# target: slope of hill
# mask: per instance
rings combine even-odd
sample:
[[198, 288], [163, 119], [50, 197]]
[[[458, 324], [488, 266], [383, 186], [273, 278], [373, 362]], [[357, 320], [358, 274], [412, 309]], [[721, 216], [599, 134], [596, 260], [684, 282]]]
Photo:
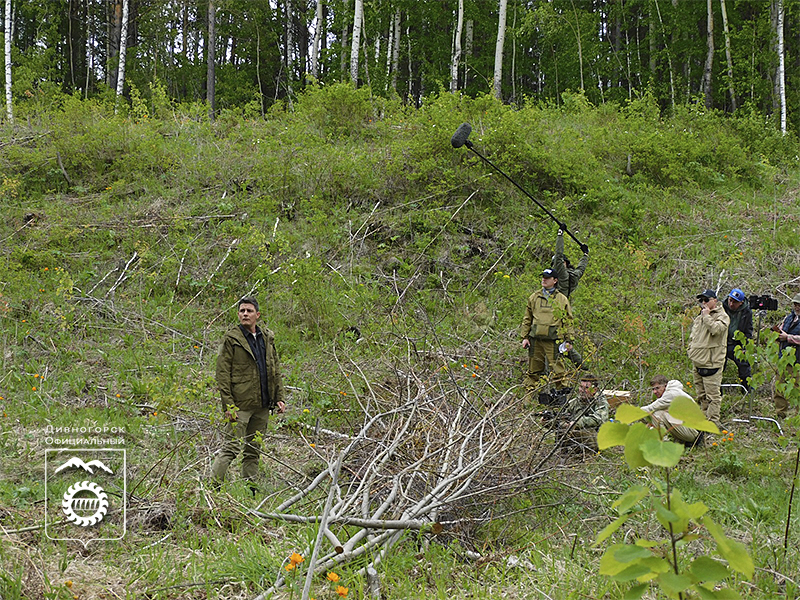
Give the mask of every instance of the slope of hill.
[[[516, 334], [527, 298], [550, 261], [558, 225], [469, 151], [450, 147], [450, 137], [462, 121], [471, 122], [475, 147], [536, 197], [590, 247], [590, 267], [574, 296], [578, 345], [605, 385], [645, 398], [652, 374], [689, 379], [685, 348], [698, 291], [709, 287], [775, 294], [782, 306], [762, 322], [773, 323], [800, 287], [797, 227], [798, 140], [781, 136], [757, 114], [728, 118], [689, 108], [663, 119], [648, 97], [621, 107], [591, 107], [581, 95], [566, 95], [563, 108], [528, 106], [514, 110], [486, 97], [472, 99], [441, 95], [416, 112], [344, 85], [311, 89], [289, 110], [274, 109], [266, 120], [229, 112], [210, 125], [197, 107], [139, 104], [122, 117], [100, 103], [65, 98], [58, 110], [29, 116], [27, 125], [0, 131], [3, 219], [0, 225], [0, 322], [2, 326], [0, 524], [7, 533], [0, 550], [2, 597], [68, 597], [81, 585], [80, 597], [252, 597], [274, 583], [285, 556], [314, 542], [314, 525], [253, 525], [249, 492], [234, 483], [218, 496], [203, 485], [221, 422], [212, 379], [216, 344], [234, 320], [234, 302], [245, 293], [259, 297], [266, 324], [275, 331], [290, 394], [290, 412], [272, 423], [266, 442], [265, 507], [276, 506], [337, 456], [342, 436], [354, 435], [377, 406], [392, 411], [403, 399], [436, 397], [440, 414], [457, 415], [460, 397], [485, 418], [490, 406], [513, 405], [494, 420], [498, 439], [520, 438], [492, 459], [492, 471], [473, 482], [482, 497], [449, 507], [469, 518], [437, 540], [409, 534], [383, 563], [384, 597], [532, 597], [617, 597], [618, 585], [597, 575], [597, 556], [587, 541], [610, 520], [610, 501], [629, 477], [610, 450], [581, 464], [553, 454], [519, 389], [524, 357]], [[748, 542], [759, 568], [755, 583], [738, 586], [753, 597], [794, 597], [798, 550], [778, 558], [793, 456], [768, 424], [740, 424], [736, 442], [690, 456], [680, 483], [718, 509], [726, 526]], [[123, 543], [82, 545], [43, 537], [46, 428], [122, 427], [129, 456], [128, 493], [132, 493], [128, 531]], [[752, 401], [726, 396], [726, 418], [771, 414], [766, 386]], [[342, 566], [352, 594], [362, 593], [364, 559]], [[326, 498], [310, 495], [309, 514]], [[579, 258], [579, 247], [568, 240], [567, 255]], [[447, 434], [431, 425], [427, 439]], [[477, 566], [466, 557], [482, 553]]]

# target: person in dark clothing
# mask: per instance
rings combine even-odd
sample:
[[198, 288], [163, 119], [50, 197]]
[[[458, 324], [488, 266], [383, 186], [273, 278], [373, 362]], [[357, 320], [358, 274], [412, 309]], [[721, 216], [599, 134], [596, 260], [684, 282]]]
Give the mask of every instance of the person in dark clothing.
[[[795, 348], [795, 361], [799, 358], [800, 350], [800, 292], [793, 297], [793, 309], [785, 318], [780, 326], [778, 326], [780, 348], [781, 354], [788, 348]], [[786, 418], [788, 413], [789, 407], [788, 399], [778, 390], [778, 386], [786, 381], [779, 378], [774, 394], [774, 399], [777, 415], [781, 418]], [[795, 385], [800, 385], [800, 382], [795, 381]]]
[[[580, 245], [584, 255], [580, 260], [577, 266], [573, 266], [567, 258], [564, 252], [564, 234], [562, 229], [558, 230], [555, 252], [552, 261], [552, 269], [555, 273], [558, 281], [557, 286], [557, 290], [569, 299], [570, 295], [577, 287], [588, 265], [588, 246], [585, 244]], [[567, 356], [572, 363], [577, 367], [581, 367], [583, 359], [580, 353], [573, 347], [567, 351]]]
[[552, 268], [558, 279], [557, 289], [568, 298], [577, 287], [588, 265], [588, 246], [582, 243], [581, 248], [584, 253], [577, 266], [573, 266], [567, 258], [564, 252], [564, 244], [563, 231], [559, 229], [557, 236], [555, 251], [552, 262]]
[[749, 393], [750, 389], [749, 380], [751, 374], [751, 367], [748, 361], [744, 359], [738, 359], [735, 355], [735, 348], [741, 344], [734, 338], [735, 331], [741, 331], [746, 338], [753, 339], [753, 329], [752, 312], [744, 292], [738, 288], [733, 288], [723, 303], [723, 308], [730, 320], [727, 337], [726, 366], [728, 360], [732, 360], [737, 366], [739, 380]]
[[285, 411], [284, 390], [279, 360], [274, 345], [274, 334], [268, 329], [261, 329], [256, 325], [261, 315], [255, 298], [245, 297], [238, 302], [239, 325], [230, 329], [224, 337], [216, 363], [216, 380], [222, 403], [222, 409], [227, 421], [225, 440], [211, 468], [213, 478], [218, 483], [223, 481], [231, 461], [243, 450], [242, 469], [243, 476], [255, 491], [253, 482], [258, 472], [259, 451], [254, 442], [258, 432], [265, 433], [269, 415], [274, 408], [281, 413]]

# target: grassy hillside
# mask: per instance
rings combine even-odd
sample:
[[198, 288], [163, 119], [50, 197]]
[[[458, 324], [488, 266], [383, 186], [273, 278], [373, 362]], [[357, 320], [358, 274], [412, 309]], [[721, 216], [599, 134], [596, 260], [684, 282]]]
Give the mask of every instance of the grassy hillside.
[[[460, 123], [470, 121], [474, 146], [531, 192], [590, 246], [590, 267], [573, 297], [580, 349], [605, 386], [645, 397], [652, 374], [690, 380], [685, 348], [698, 291], [710, 287], [776, 294], [782, 305], [763, 325], [775, 323], [800, 287], [797, 139], [780, 135], [756, 114], [731, 119], [689, 108], [663, 120], [651, 98], [620, 107], [592, 107], [579, 95], [566, 96], [563, 108], [528, 106], [514, 110], [487, 98], [433, 97], [415, 112], [342, 85], [309, 90], [293, 107], [275, 108], [266, 119], [231, 112], [209, 125], [201, 107], [137, 103], [119, 116], [110, 107], [69, 97], [0, 131], [0, 201], [0, 344], [0, 525], [6, 533], [0, 548], [0, 595], [4, 598], [251, 598], [275, 583], [285, 557], [314, 543], [316, 527], [272, 522], [256, 525], [248, 509], [275, 507], [317, 474], [342, 446], [342, 438], [318, 432], [357, 433], [370, 402], [387, 407], [432, 384], [446, 412], [460, 395], [486, 406], [503, 400], [517, 413], [501, 417], [499, 428], [517, 438], [510, 457], [547, 446], [520, 400], [524, 358], [516, 332], [528, 297], [552, 255], [557, 227], [541, 210], [464, 148], [454, 150], [448, 140]], [[583, 462], [555, 455], [538, 465], [542, 475], [498, 496], [488, 495], [458, 506], [473, 520], [436, 537], [408, 534], [381, 564], [384, 597], [620, 597], [618, 584], [596, 574], [600, 551], [591, 547], [594, 534], [614, 518], [611, 502], [635, 477], [624, 470], [619, 454], [608, 450]], [[797, 537], [786, 555], [782, 547], [794, 453], [770, 423], [732, 424], [752, 411], [736, 394], [726, 397], [722, 413], [735, 438], [688, 456], [677, 476], [686, 496], [704, 499], [732, 536], [747, 543], [759, 569], [752, 583], [732, 583], [744, 595], [757, 598], [796, 597]], [[235, 301], [248, 292], [260, 298], [265, 324], [275, 332], [290, 397], [286, 417], [272, 420], [265, 444], [263, 493], [255, 499], [235, 480], [218, 493], [204, 485], [221, 426], [212, 373], [217, 343], [235, 320]], [[45, 427], [124, 426], [129, 485], [136, 486], [124, 542], [83, 545], [43, 537]], [[357, 561], [341, 568], [352, 598], [365, 592]], [[754, 397], [752, 414], [771, 416], [769, 385]], [[316, 515], [324, 494], [310, 496], [305, 510]], [[578, 246], [567, 240], [567, 254], [579, 258]], [[336, 594], [320, 583], [312, 595]], [[513, 479], [504, 464], [496, 477]]]

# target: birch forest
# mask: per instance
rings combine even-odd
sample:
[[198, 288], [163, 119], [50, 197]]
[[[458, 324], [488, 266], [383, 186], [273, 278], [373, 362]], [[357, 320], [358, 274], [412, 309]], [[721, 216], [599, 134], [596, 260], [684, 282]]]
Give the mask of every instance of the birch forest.
[[3, 4], [6, 119], [13, 120], [13, 105], [30, 103], [56, 91], [88, 97], [110, 93], [129, 96], [133, 88], [146, 97], [154, 85], [162, 88], [170, 99], [180, 102], [207, 101], [212, 120], [216, 112], [255, 103], [263, 113], [275, 102], [288, 102], [311, 81], [323, 85], [347, 80], [369, 88], [372, 94], [399, 97], [409, 106], [420, 106], [426, 95], [443, 90], [470, 95], [491, 94], [513, 105], [529, 100], [559, 104], [564, 91], [581, 92], [595, 105], [652, 95], [663, 109], [691, 103], [728, 112], [743, 109], [771, 115], [784, 130], [797, 120], [798, 86], [791, 83], [800, 75], [800, 1], [790, 0], [268, 0], [5, 0]]

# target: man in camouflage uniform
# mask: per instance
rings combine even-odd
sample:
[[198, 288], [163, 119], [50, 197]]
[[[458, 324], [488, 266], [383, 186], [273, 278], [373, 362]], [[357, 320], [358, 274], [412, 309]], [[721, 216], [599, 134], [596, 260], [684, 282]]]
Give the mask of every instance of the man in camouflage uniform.
[[548, 268], [542, 272], [542, 288], [529, 297], [524, 318], [519, 332], [522, 339], [522, 347], [528, 350], [528, 368], [525, 380], [526, 391], [531, 394], [537, 390], [541, 377], [545, 375], [548, 364], [553, 374], [553, 380], [556, 388], [564, 387], [563, 379], [567, 371], [560, 359], [558, 347], [563, 342], [567, 348], [572, 346], [568, 343], [572, 318], [571, 306], [566, 296], [557, 290], [558, 280], [553, 270]]
[[[580, 245], [583, 255], [576, 267], [573, 267], [564, 252], [564, 234], [562, 229], [559, 229], [557, 237], [556, 245], [551, 267], [555, 273], [558, 280], [557, 289], [569, 299], [577, 287], [588, 265], [588, 256], [589, 248], [585, 243]], [[583, 359], [580, 353], [574, 348], [570, 348], [567, 355], [570, 361], [577, 367], [581, 367]]]
[[552, 268], [558, 279], [557, 290], [569, 298], [571, 294], [578, 286], [579, 281], [585, 272], [588, 265], [588, 254], [589, 250], [587, 244], [581, 244], [581, 248], [583, 255], [577, 266], [573, 267], [564, 252], [564, 243], [563, 230], [559, 229], [557, 236], [555, 251], [552, 262]]
[[568, 399], [561, 412], [560, 427], [567, 432], [563, 443], [565, 447], [598, 452], [597, 435], [600, 426], [609, 419], [609, 407], [606, 397], [597, 388], [597, 378], [590, 374], [585, 374], [581, 379], [577, 394]]

